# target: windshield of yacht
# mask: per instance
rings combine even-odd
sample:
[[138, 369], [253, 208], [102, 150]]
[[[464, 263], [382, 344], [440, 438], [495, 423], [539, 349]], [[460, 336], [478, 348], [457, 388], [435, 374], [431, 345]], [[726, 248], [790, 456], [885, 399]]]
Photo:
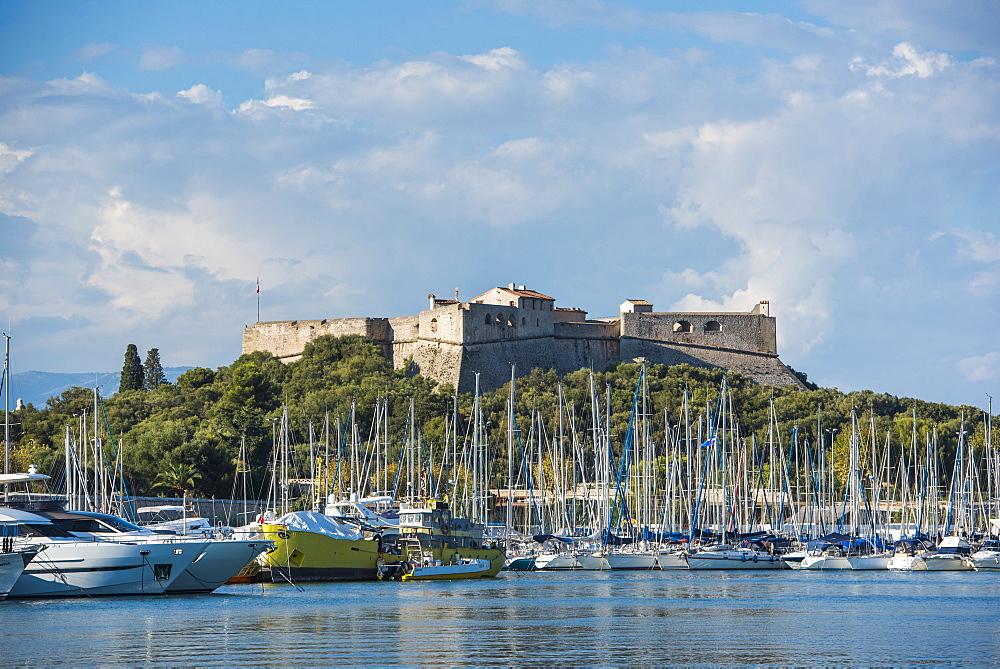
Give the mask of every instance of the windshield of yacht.
[[18, 523], [19, 536], [26, 537], [66, 538], [75, 539], [73, 535], [53, 524], [43, 523]]
[[52, 522], [68, 532], [103, 534], [115, 534], [125, 532], [146, 532], [146, 530], [115, 516], [104, 514], [88, 513], [82, 514], [52, 517]]

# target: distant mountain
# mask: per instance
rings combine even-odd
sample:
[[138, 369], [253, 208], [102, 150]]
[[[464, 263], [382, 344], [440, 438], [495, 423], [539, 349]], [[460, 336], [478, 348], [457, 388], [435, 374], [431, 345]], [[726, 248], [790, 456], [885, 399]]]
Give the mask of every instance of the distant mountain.
[[[17, 399], [21, 399], [25, 405], [30, 403], [39, 409], [45, 408], [47, 399], [61, 395], [65, 391], [75, 386], [93, 388], [96, 384], [101, 390], [102, 396], [108, 397], [116, 393], [120, 382], [121, 372], [99, 373], [95, 372], [85, 373], [59, 373], [35, 371], [29, 371], [10, 375], [11, 390], [9, 403], [11, 410], [15, 408]], [[172, 383], [182, 374], [194, 367], [170, 367], [163, 369], [165, 377]], [[0, 403], [0, 411], [4, 407]]]

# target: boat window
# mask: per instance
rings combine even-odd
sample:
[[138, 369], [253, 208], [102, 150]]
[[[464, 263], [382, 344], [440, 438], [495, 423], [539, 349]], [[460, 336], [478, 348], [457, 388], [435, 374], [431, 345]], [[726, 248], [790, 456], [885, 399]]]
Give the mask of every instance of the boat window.
[[50, 524], [40, 523], [36, 524], [32, 523], [19, 524], [20, 536], [31, 537], [68, 538], [77, 538], [55, 525]]
[[123, 519], [113, 516], [101, 516], [100, 519], [103, 523], [118, 531], [123, 532], [143, 531], [143, 528], [140, 527]]
[[68, 519], [54, 519], [53, 524], [68, 532], [91, 533], [114, 533], [114, 530], [104, 525], [99, 521], [93, 518], [72, 518]]

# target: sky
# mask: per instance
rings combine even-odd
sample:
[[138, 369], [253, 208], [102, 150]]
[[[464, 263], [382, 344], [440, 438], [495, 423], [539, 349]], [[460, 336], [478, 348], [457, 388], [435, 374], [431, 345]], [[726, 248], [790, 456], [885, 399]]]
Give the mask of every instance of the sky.
[[87, 372], [120, 370], [126, 345], [159, 349], [164, 366], [223, 366], [239, 357], [244, 326], [259, 320], [410, 316], [427, 307], [427, 293], [467, 299], [512, 281], [556, 298], [556, 306], [583, 308], [594, 318], [615, 317], [623, 299], [648, 299], [657, 311], [747, 311], [769, 299], [782, 360], [822, 386], [984, 407], [1000, 387], [1000, 6], [996, 0], [611, 1], [493, 0], [402, 2], [9, 0], [0, 4], [0, 321], [11, 342], [11, 371]]

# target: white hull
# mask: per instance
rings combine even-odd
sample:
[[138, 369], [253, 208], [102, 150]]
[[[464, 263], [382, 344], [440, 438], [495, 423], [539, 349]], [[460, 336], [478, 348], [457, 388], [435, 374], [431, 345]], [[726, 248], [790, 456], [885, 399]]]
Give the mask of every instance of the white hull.
[[888, 569], [888, 565], [891, 558], [891, 554], [885, 553], [884, 554], [857, 556], [849, 558], [850, 565], [853, 570], [884, 570]]
[[978, 551], [970, 556], [969, 560], [973, 567], [978, 571], [1000, 571], [1000, 552], [993, 549], [987, 549]]
[[177, 544], [167, 543], [121, 543], [102, 541], [66, 541], [44, 538], [38, 542], [46, 546], [27, 567], [10, 592], [10, 597], [55, 597], [74, 596], [164, 594], [190, 563], [203, 552], [206, 542]]
[[577, 554], [576, 557], [580, 570], [597, 571], [610, 570], [611, 568], [605, 556], [597, 554]]
[[927, 568], [923, 557], [919, 556], [897, 555], [893, 555], [887, 563], [887, 569], [895, 571], [925, 571]]
[[535, 563], [536, 570], [552, 571], [557, 570], [590, 570], [597, 571], [610, 569], [608, 562], [603, 555], [584, 553], [564, 552], [555, 554], [545, 554], [537, 556]]
[[33, 552], [26, 553], [18, 552], [0, 553], [0, 600], [5, 599], [20, 577], [28, 561], [34, 556]]
[[661, 570], [665, 570], [688, 569], [688, 565], [684, 551], [676, 551], [678, 552], [661, 553], [656, 556], [658, 565]]
[[802, 570], [851, 570], [852, 568], [848, 558], [840, 556], [817, 555], [806, 555], [796, 568]]
[[788, 566], [780, 559], [768, 554], [755, 551], [751, 549], [740, 548], [736, 549], [717, 551], [704, 551], [687, 555], [688, 569], [697, 570], [710, 569], [741, 570], [784, 569]]
[[407, 574], [403, 575], [402, 580], [444, 580], [470, 578], [485, 576], [492, 566], [489, 560], [473, 560], [463, 561], [459, 564], [412, 564]]
[[654, 570], [660, 568], [657, 559], [657, 555], [652, 553], [626, 553], [606, 553], [604, 557], [611, 570]]
[[209, 592], [217, 589], [265, 550], [271, 544], [262, 540], [247, 541], [223, 539], [211, 541], [204, 550], [178, 577], [167, 589], [167, 593], [196, 592]]
[[956, 555], [929, 555], [924, 558], [925, 568], [928, 571], [970, 571], [974, 570], [973, 565], [963, 557]]
[[536, 570], [569, 570], [580, 569], [580, 566], [574, 553], [564, 552], [566, 553], [548, 554], [537, 555], [535, 563]]

